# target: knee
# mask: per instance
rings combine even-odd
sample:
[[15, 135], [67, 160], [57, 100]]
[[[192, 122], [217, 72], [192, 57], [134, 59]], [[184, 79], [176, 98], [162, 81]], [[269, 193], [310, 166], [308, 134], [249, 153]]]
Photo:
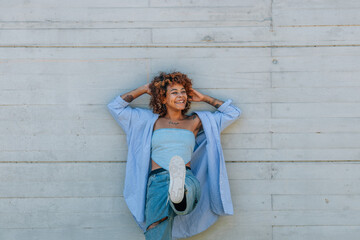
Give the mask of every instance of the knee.
[[147, 231], [155, 227], [162, 222], [168, 219], [168, 217], [165, 217], [160, 220], [153, 223], [147, 227]]

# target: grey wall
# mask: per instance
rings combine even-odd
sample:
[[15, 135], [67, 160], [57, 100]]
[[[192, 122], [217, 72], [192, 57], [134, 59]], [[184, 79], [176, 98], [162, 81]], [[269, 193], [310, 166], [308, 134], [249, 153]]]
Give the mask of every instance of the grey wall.
[[[122, 193], [127, 149], [124, 133], [107, 111], [106, 104], [117, 95], [147, 82], [159, 71], [179, 70], [189, 74], [198, 90], [223, 100], [230, 97], [243, 111], [243, 117], [224, 131], [222, 139], [236, 215], [221, 218], [214, 226], [192, 239], [289, 240], [349, 240], [358, 239], [360, 232], [360, 78], [360, 1], [350, 0], [212, 0], [191, 1], [187, 0], [118, 0], [98, 1], [0, 0], [0, 240], [119, 239], [143, 239], [142, 231], [138, 228], [124, 202]], [[147, 107], [148, 96], [142, 96], [131, 105]], [[204, 103], [193, 104], [193, 109], [214, 109]]]

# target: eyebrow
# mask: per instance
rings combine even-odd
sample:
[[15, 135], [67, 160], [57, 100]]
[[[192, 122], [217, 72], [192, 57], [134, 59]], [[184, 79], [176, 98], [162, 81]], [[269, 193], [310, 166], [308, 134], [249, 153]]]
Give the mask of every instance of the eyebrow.
[[[171, 89], [171, 91], [176, 90], [177, 90], [179, 89]], [[179, 90], [184, 90], [183, 89], [185, 90], [185, 88], [183, 88]]]

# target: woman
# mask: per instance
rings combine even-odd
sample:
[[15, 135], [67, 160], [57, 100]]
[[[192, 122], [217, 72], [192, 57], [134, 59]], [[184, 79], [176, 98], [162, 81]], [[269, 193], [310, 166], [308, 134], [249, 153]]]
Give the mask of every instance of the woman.
[[[241, 110], [231, 104], [231, 99], [224, 102], [203, 94], [192, 88], [191, 80], [184, 73], [176, 72], [167, 74], [162, 72], [150, 83], [117, 97], [108, 104], [108, 109], [127, 135], [128, 153], [124, 192], [124, 197], [129, 208], [138, 224], [144, 231], [146, 239], [166, 239], [188, 237], [203, 231], [215, 222], [219, 215], [228, 215], [233, 214], [233, 209], [227, 175], [220, 140], [220, 132], [240, 116]], [[128, 107], [130, 102], [144, 93], [151, 95], [150, 106], [153, 110]], [[191, 115], [187, 115], [191, 102], [208, 102], [218, 110], [214, 113], [207, 111], [196, 111]]]

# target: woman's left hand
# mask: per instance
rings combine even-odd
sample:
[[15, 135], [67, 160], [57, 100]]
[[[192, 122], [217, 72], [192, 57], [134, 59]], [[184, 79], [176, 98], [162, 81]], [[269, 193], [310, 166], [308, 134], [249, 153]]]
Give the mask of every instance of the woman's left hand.
[[191, 93], [190, 91], [190, 95], [192, 98], [192, 100], [190, 101], [195, 102], [199, 102], [203, 101], [203, 100], [205, 96], [205, 95], [196, 90], [192, 88], [190, 89]]

